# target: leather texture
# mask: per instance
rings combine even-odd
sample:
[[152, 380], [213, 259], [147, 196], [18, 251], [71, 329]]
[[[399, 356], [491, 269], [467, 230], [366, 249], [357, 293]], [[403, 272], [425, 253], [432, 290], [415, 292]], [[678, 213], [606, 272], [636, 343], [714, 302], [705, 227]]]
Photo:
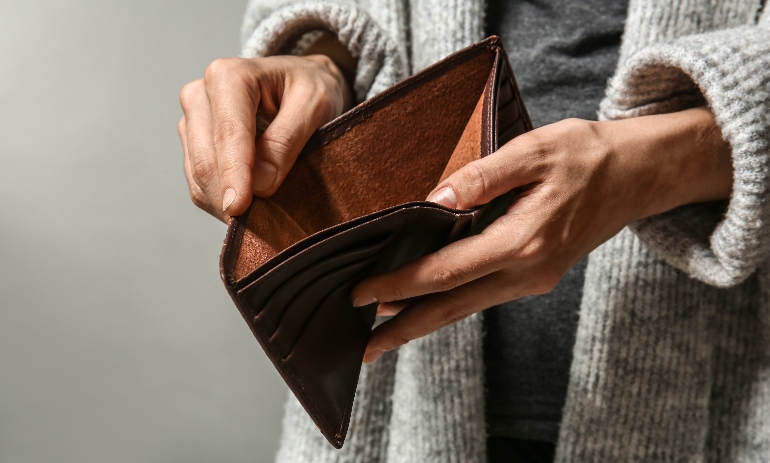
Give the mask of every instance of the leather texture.
[[476, 209], [457, 211], [423, 200], [439, 181], [466, 164], [494, 152], [501, 145], [532, 128], [502, 44], [498, 37], [491, 37], [454, 54], [350, 110], [315, 133], [279, 190], [269, 199], [255, 198], [245, 214], [231, 219], [221, 256], [221, 276], [232, 298], [263, 349], [324, 436], [336, 448], [343, 447], [365, 349], [375, 318], [376, 306], [353, 308], [348, 296], [353, 286], [367, 276], [386, 272], [477, 232], [505, 211], [516, 195], [514, 191]]

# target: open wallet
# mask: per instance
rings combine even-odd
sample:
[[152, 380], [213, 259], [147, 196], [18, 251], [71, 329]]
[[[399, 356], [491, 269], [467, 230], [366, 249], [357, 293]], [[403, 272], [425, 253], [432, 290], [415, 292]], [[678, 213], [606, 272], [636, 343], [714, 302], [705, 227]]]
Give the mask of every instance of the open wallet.
[[359, 105], [324, 126], [312, 136], [277, 192], [268, 199], [255, 198], [245, 214], [231, 219], [221, 255], [221, 276], [236, 306], [271, 361], [326, 439], [336, 448], [343, 447], [365, 350], [375, 319], [376, 304], [354, 309], [348, 295], [355, 284], [369, 276], [386, 272], [477, 232], [507, 210], [516, 193], [505, 194], [486, 205], [469, 210], [454, 210], [424, 200], [440, 181], [470, 162], [493, 153], [500, 146], [532, 128], [500, 39], [493, 36], [455, 53]]

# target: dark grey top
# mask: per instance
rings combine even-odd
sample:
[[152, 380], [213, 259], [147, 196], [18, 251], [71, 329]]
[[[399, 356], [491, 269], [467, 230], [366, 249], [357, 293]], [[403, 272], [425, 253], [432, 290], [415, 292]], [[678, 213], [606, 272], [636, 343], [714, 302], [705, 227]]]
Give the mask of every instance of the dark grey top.
[[[523, 98], [535, 127], [572, 117], [594, 119], [608, 79], [615, 67], [627, 9], [627, 0], [488, 0], [488, 34], [500, 35], [507, 51]], [[582, 292], [585, 264], [584, 260], [567, 273], [555, 290], [545, 295], [526, 298], [489, 309], [484, 314], [486, 334], [484, 340], [486, 383], [487, 422], [490, 435], [555, 442], [565, 400]]]

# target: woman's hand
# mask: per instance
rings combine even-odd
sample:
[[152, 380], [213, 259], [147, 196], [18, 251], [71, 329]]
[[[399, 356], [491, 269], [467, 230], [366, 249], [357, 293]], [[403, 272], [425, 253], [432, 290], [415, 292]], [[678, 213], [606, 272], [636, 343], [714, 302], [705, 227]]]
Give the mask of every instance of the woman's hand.
[[427, 199], [452, 208], [466, 209], [481, 205], [517, 187], [524, 187], [524, 191], [505, 214], [488, 226], [481, 234], [461, 240], [390, 273], [370, 278], [355, 287], [351, 295], [355, 307], [379, 302], [378, 315], [396, 315], [375, 329], [367, 347], [365, 362], [370, 363], [383, 353], [491, 306], [526, 296], [545, 293], [553, 289], [568, 269], [632, 221], [690, 203], [728, 198], [732, 188], [732, 171], [730, 150], [710, 112], [703, 107], [677, 113], [606, 122], [567, 120], [543, 127], [518, 137], [490, 156], [467, 165], [438, 185]]
[[[192, 201], [198, 206], [223, 221], [246, 210], [254, 194], [265, 198], [273, 194], [285, 177], [312, 133], [322, 125], [340, 115], [352, 102], [351, 92], [345, 78], [333, 61], [325, 55], [283, 56], [249, 59], [234, 58], [217, 60], [209, 65], [203, 78], [187, 84], [181, 91], [180, 98], [184, 115], [177, 126], [184, 151], [184, 167]], [[273, 122], [262, 122], [264, 133], [258, 134], [258, 109], [261, 117]]]

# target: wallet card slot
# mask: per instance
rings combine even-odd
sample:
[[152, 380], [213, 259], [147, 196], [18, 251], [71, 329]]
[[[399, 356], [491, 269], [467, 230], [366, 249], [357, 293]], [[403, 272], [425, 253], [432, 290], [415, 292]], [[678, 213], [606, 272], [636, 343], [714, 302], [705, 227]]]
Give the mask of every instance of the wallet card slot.
[[[344, 223], [310, 236], [289, 247], [234, 284], [234, 289], [242, 296], [246, 296], [250, 304], [260, 304], [284, 280], [326, 257], [357, 247], [372, 243], [379, 239], [385, 240], [387, 236], [398, 230], [401, 224], [398, 211], [406, 205], [402, 205], [385, 210]], [[308, 254], [314, 256], [312, 260], [302, 256]], [[350, 238], [337, 239], [336, 236], [350, 236]], [[387, 218], [394, 215], [395, 220]], [[328, 239], [335, 236], [334, 240]]]
[[[283, 363], [290, 370], [303, 372], [303, 376], [306, 380], [305, 389], [314, 406], [323, 411], [330, 421], [344, 424], [344, 417], [350, 412], [365, 349], [371, 328], [374, 308], [353, 308], [347, 298], [356, 280], [338, 286], [322, 303], [304, 328], [294, 347]], [[350, 314], [351, 310], [359, 316], [351, 319]], [[322, 395], [316, 392], [323, 391]]]
[[515, 100], [513, 89], [509, 79], [507, 75], [502, 75], [503, 79], [500, 86], [497, 96], [498, 102], [498, 106], [502, 107]]
[[525, 118], [521, 117], [506, 130], [499, 134], [498, 139], [501, 146], [507, 143], [511, 140], [527, 131], [526, 122]]
[[319, 260], [310, 265], [304, 270], [278, 286], [268, 298], [255, 318], [255, 323], [259, 324], [269, 333], [273, 334], [277, 328], [286, 309], [299, 294], [310, 284], [322, 276], [338, 268], [356, 263], [371, 257], [384, 248], [389, 241], [387, 237], [374, 244], [354, 249]]
[[[338, 269], [323, 276], [304, 288], [288, 306], [275, 332], [270, 339], [270, 343], [278, 352], [281, 358], [287, 358], [304, 328], [315, 312], [333, 291], [343, 285], [362, 278], [366, 269], [376, 261], [376, 255], [365, 260]], [[346, 305], [352, 308], [352, 304], [346, 299]]]
[[498, 149], [517, 136], [526, 131], [526, 124], [523, 124], [524, 130], [521, 129], [522, 124], [519, 124], [524, 117], [521, 109], [520, 102], [516, 95], [512, 78], [509, 73], [507, 67], [503, 65], [500, 70], [498, 86], [497, 105], [497, 146], [494, 148]]
[[501, 101], [496, 110], [501, 114], [499, 115], [509, 121], [514, 121], [518, 119], [521, 114], [519, 114], [519, 106], [514, 98], [504, 103]]
[[501, 147], [513, 139], [517, 136], [522, 134], [527, 131], [524, 123], [524, 119], [520, 117], [520, 118], [512, 123], [506, 128], [501, 131], [498, 136], [498, 140]]

